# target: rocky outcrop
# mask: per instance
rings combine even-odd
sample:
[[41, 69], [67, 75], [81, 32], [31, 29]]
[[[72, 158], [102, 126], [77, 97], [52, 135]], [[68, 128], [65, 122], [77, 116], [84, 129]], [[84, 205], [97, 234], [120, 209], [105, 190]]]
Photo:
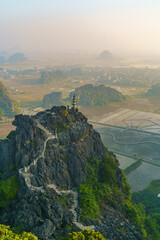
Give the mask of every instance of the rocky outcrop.
[[68, 99], [66, 100], [72, 101], [73, 95], [76, 95], [77, 97], [78, 104], [82, 106], [103, 106], [107, 105], [111, 102], [120, 102], [125, 100], [127, 98], [118, 91], [112, 88], [108, 87], [104, 86], [106, 85], [101, 85], [95, 86], [91, 84], [86, 84], [86, 85], [76, 88], [74, 92], [71, 92]]
[[[0, 153], [3, 158], [0, 158], [0, 167], [4, 174], [4, 178], [9, 176], [8, 165], [15, 165], [15, 170], [9, 173], [12, 175], [16, 173], [19, 179], [20, 187], [18, 193], [17, 198], [4, 208], [0, 215], [0, 223], [13, 226], [20, 224], [22, 230], [28, 231], [33, 233], [41, 239], [58, 239], [57, 234], [63, 234], [68, 232], [67, 227], [68, 225], [77, 230], [82, 230], [87, 228], [94, 229], [103, 229], [105, 221], [108, 225], [105, 215], [106, 211], [99, 222], [91, 220], [85, 226], [80, 220], [80, 210], [78, 202], [78, 195], [77, 188], [85, 179], [88, 173], [88, 169], [87, 162], [89, 158], [95, 158], [101, 161], [106, 155], [106, 150], [100, 138], [100, 136], [87, 121], [87, 118], [81, 113], [72, 109], [67, 110], [65, 106], [60, 107], [53, 107], [52, 109], [41, 112], [34, 116], [17, 115], [12, 123], [18, 128], [11, 134], [10, 139], [4, 141], [0, 143]], [[117, 175], [117, 185], [121, 188], [121, 180], [122, 174], [118, 168]], [[109, 155], [113, 155], [116, 164], [119, 164], [113, 153], [108, 152]], [[106, 236], [111, 236], [106, 229]], [[115, 239], [109, 237], [107, 239]]]
[[4, 117], [4, 116], [8, 117], [12, 117], [16, 114], [20, 112], [20, 109], [17, 103], [11, 99], [7, 91], [7, 90], [1, 82], [0, 83], [0, 119]]
[[54, 106], [58, 106], [62, 105], [62, 93], [60, 92], [52, 92], [52, 93], [44, 95], [43, 100], [43, 107], [46, 108], [51, 108], [54, 104]]

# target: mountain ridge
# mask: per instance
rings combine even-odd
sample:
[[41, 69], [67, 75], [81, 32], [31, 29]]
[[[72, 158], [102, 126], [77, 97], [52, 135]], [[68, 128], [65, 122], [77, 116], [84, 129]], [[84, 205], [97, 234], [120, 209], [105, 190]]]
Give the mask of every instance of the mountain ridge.
[[[4, 192], [0, 197], [0, 204], [1, 208], [0, 217], [0, 223], [13, 226], [20, 224], [22, 230], [31, 232], [41, 239], [58, 239], [69, 232], [67, 226], [69, 225], [73, 231], [82, 230], [88, 228], [100, 231], [108, 239], [116, 239], [124, 234], [115, 229], [120, 228], [120, 224], [124, 224], [126, 233], [127, 239], [141, 239], [141, 235], [140, 231], [126, 219], [123, 213], [125, 208], [118, 203], [119, 199], [114, 194], [122, 198], [129, 199], [127, 187], [125, 180], [121, 171], [118, 167], [118, 161], [113, 153], [106, 150], [100, 138], [100, 135], [93, 129], [92, 125], [87, 123], [87, 118], [77, 110], [71, 109], [61, 106], [43, 111], [34, 116], [21, 115], [17, 115], [12, 123], [18, 128], [10, 134], [10, 138], [0, 142], [0, 169], [2, 173], [3, 181], [8, 181], [12, 177], [16, 175], [19, 181], [19, 186], [16, 199], [9, 199], [2, 208], [2, 199]], [[107, 207], [108, 197], [112, 197], [116, 204], [123, 209], [122, 213], [112, 207]], [[98, 199], [102, 199], [100, 204]], [[91, 204], [86, 204], [89, 200]], [[112, 218], [112, 225], [110, 222]], [[117, 216], [116, 220], [114, 215]]]

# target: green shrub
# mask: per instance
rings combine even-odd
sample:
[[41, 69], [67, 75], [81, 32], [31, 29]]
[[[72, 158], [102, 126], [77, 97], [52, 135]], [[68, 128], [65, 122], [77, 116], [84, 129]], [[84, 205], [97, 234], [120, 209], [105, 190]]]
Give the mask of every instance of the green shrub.
[[151, 237], [148, 239], [160, 240], [160, 214], [153, 214], [155, 215], [148, 216], [146, 217], [145, 222], [145, 230], [146, 228], [148, 235]]
[[92, 219], [94, 219], [98, 216], [99, 212], [99, 207], [94, 194], [92, 187], [91, 187], [86, 184], [84, 184], [79, 186], [79, 202], [81, 209], [82, 207], [81, 217], [83, 220], [88, 217]]
[[0, 206], [2, 207], [6, 206], [4, 205], [11, 200], [15, 199], [19, 188], [19, 184], [17, 178], [17, 176], [15, 175], [11, 177], [6, 180], [0, 180]]
[[[82, 210], [81, 215], [82, 220], [85, 220], [85, 218], [89, 218], [93, 219], [97, 218], [100, 214], [100, 210], [99, 205], [104, 202], [102, 201], [107, 201], [111, 203], [111, 205], [116, 205], [116, 204], [119, 200], [119, 195], [122, 195], [122, 192], [118, 188], [116, 177], [116, 172], [118, 168], [116, 164], [115, 163], [113, 156], [110, 156], [106, 154], [106, 157], [101, 161], [95, 158], [93, 159], [89, 159], [87, 163], [88, 171], [88, 173], [85, 180], [83, 184], [80, 185], [78, 189], [79, 193], [79, 204]], [[118, 196], [117, 199], [114, 197], [118, 195]], [[116, 190], [116, 195], [115, 193]]]
[[38, 240], [38, 238], [31, 233], [24, 232], [21, 234], [17, 234], [13, 232], [12, 231], [9, 226], [0, 225], [0, 239], [3, 240]]
[[85, 229], [87, 230], [85, 230], [81, 232], [77, 232], [69, 233], [67, 238], [65, 239], [68, 240], [106, 240], [100, 232], [96, 232], [93, 230]]
[[122, 177], [122, 190], [126, 197], [129, 197], [127, 198], [131, 199], [131, 193], [130, 189], [131, 189], [130, 185], [127, 183], [127, 179], [124, 171], [122, 170], [121, 169]]
[[109, 156], [107, 153], [105, 157], [102, 161], [100, 165], [99, 172], [99, 178], [100, 182], [106, 183], [109, 184], [115, 184], [116, 182], [116, 172], [118, 167], [117, 166], [113, 157], [114, 156]]
[[131, 219], [132, 219], [133, 223], [140, 228], [144, 236], [146, 236], [146, 232], [144, 228], [146, 215], [145, 214], [145, 210], [143, 205], [141, 204], [137, 204], [132, 202], [128, 200], [126, 200], [124, 205], [127, 217]]

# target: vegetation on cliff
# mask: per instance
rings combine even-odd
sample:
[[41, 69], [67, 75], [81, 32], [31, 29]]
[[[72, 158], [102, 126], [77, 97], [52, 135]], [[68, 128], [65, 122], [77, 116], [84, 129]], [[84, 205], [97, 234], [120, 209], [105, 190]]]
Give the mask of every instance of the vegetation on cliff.
[[[12, 228], [12, 230], [9, 226], [1, 225], [0, 226], [0, 239], [3, 240], [38, 240], [38, 239], [35, 235], [31, 233], [23, 232], [21, 233], [15, 230], [15, 228]], [[86, 229], [86, 230], [79, 232], [75, 232], [69, 233], [67, 237], [63, 238], [63, 237], [60, 239], [67, 240], [106, 240], [100, 232], [97, 232], [93, 230]]]
[[145, 209], [146, 215], [145, 224], [148, 234], [149, 234], [154, 237], [152, 238], [155, 240], [160, 240], [160, 201], [159, 197], [157, 197], [160, 191], [159, 192], [160, 186], [160, 180], [154, 180], [156, 181], [152, 181], [147, 188], [142, 191], [134, 193], [133, 194], [133, 200], [138, 203], [142, 203]]
[[6, 89], [0, 81], [0, 118], [1, 120], [4, 116], [8, 117], [12, 117], [16, 114], [20, 113], [20, 109], [18, 103], [12, 100], [9, 95]]
[[38, 238], [31, 233], [24, 232], [22, 233], [17, 233], [13, 232], [9, 226], [1, 225], [0, 226], [0, 239], [3, 240], [38, 240]]
[[106, 152], [106, 154], [105, 158], [104, 158], [101, 163], [98, 159], [89, 159], [87, 164], [88, 168], [88, 174], [83, 184], [80, 185], [78, 189], [79, 191], [79, 202], [81, 209], [82, 207], [81, 217], [83, 221], [87, 218], [96, 219], [99, 215], [100, 217], [100, 203], [101, 203], [106, 200], [106, 196], [108, 199], [112, 197], [114, 191], [111, 186], [116, 186], [116, 190], [118, 191], [118, 185], [116, 177], [116, 172], [118, 169], [117, 165], [115, 163], [113, 156], [109, 156]]
[[[88, 161], [88, 170], [89, 168], [88, 174], [83, 184], [80, 185], [78, 189], [79, 191], [79, 203], [82, 210], [81, 213], [81, 218], [84, 223], [88, 219], [98, 219], [101, 215], [101, 211], [103, 211], [103, 206], [107, 204], [108, 205], [124, 213], [126, 217], [132, 221], [140, 230], [144, 238], [148, 239], [152, 239], [153, 236], [157, 236], [156, 233], [159, 228], [157, 225], [160, 220], [157, 215], [152, 218], [147, 216], [145, 210], [144, 206], [139, 202], [139, 203], [134, 202], [131, 198], [132, 196], [130, 192], [130, 187], [127, 183], [124, 171], [122, 174], [122, 184], [120, 188], [117, 181], [116, 174], [118, 168], [116, 164], [113, 157], [106, 154], [106, 156], [101, 163], [98, 159], [93, 159]], [[157, 230], [155, 232], [156, 226], [157, 226]], [[159, 240], [160, 238], [153, 238]]]
[[85, 230], [81, 232], [75, 232], [69, 233], [66, 239], [67, 240], [106, 240], [100, 232], [96, 232], [93, 230], [85, 229], [87, 230]]
[[0, 207], [5, 207], [9, 201], [10, 201], [16, 198], [17, 193], [19, 189], [19, 183], [16, 175], [13, 176], [5, 180], [2, 178], [0, 181]]

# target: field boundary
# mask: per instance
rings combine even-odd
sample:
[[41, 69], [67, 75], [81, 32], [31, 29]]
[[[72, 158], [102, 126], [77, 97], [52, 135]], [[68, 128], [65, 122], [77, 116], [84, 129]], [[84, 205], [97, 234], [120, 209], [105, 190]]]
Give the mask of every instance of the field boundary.
[[92, 124], [102, 125], [103, 126], [116, 128], [126, 130], [137, 132], [146, 133], [147, 134], [156, 135], [160, 136], [160, 134], [158, 133], [151, 132], [139, 130], [131, 127], [130, 128], [119, 126], [114, 126], [109, 124], [101, 123], [91, 121], [87, 121]]
[[133, 159], [140, 160], [143, 162], [145, 162], [152, 165], [160, 167], [160, 163], [157, 163], [153, 161], [146, 159], [136, 157], [138, 156], [135, 157], [131, 155], [119, 152], [112, 149], [107, 149], [109, 150], [116, 154], [117, 154], [128, 157]]
[[142, 160], [140, 159], [136, 161], [124, 169], [124, 171], [126, 175], [130, 173], [136, 169], [142, 164]]

